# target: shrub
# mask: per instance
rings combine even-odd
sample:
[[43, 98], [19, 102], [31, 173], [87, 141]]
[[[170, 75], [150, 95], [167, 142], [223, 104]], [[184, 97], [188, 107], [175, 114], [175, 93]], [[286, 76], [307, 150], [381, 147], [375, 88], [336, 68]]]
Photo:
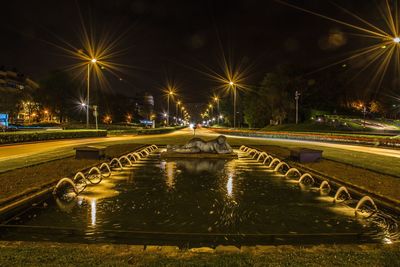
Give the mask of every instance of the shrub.
[[10, 132], [0, 133], [0, 144], [16, 143], [25, 142], [30, 142], [50, 140], [61, 139], [77, 138], [98, 137], [103, 137], [107, 136], [107, 131], [103, 130], [95, 131], [97, 130], [56, 130], [52, 131], [44, 131]]

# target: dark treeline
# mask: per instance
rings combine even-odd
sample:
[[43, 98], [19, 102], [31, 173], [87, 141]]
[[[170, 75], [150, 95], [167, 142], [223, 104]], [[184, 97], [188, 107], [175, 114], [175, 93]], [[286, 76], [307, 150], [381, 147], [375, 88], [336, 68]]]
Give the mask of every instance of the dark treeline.
[[[291, 123], [295, 122], [295, 92], [298, 91], [301, 95], [299, 99], [299, 117], [300, 121], [305, 121], [316, 115], [325, 114], [351, 115], [360, 116], [365, 111], [369, 117], [378, 116], [395, 118], [398, 111], [395, 107], [396, 106], [395, 99], [388, 97], [386, 93], [368, 93], [354, 83], [348, 82], [352, 79], [342, 68], [312, 74], [290, 65], [283, 65], [277, 67], [272, 71], [265, 74], [263, 78], [258, 85], [250, 87], [252, 89], [245, 92], [240, 92], [240, 100], [237, 108], [239, 112], [238, 119], [240, 124], [245, 124], [252, 128], [261, 128], [271, 124]], [[221, 103], [221, 110], [226, 114], [232, 114], [232, 107], [231, 100], [227, 98]], [[228, 115], [226, 118], [228, 125], [232, 120], [232, 116]]]

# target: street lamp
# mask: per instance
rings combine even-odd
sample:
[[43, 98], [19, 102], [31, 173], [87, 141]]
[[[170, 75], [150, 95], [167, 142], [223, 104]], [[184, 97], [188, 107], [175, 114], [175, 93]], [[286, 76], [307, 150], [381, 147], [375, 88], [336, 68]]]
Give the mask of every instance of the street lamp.
[[234, 103], [234, 116], [233, 118], [234, 122], [233, 127], [236, 128], [236, 84], [232, 81], [230, 81], [229, 84], [232, 88], [233, 89]]
[[219, 103], [219, 99], [216, 95], [213, 99], [217, 104], [217, 114], [218, 112], [217, 119], [217, 124], [219, 124], [219, 120], [220, 110]]
[[181, 116], [183, 119], [183, 114], [185, 109], [186, 108], [182, 106], [181, 109]]
[[45, 117], [46, 119], [44, 120], [49, 121], [49, 114], [48, 110], [44, 110]]
[[301, 94], [296, 90], [295, 94], [296, 106], [296, 124], [298, 124], [298, 108], [299, 110], [298, 101]]
[[176, 103], [176, 110], [175, 115], [176, 119], [175, 120], [175, 124], [177, 124], [178, 116], [179, 118], [178, 110], [179, 106], [181, 103], [182, 102], [178, 100]]
[[361, 103], [360, 108], [362, 108], [363, 118], [363, 127], [365, 130], [366, 126], [366, 120], [367, 106], [363, 104], [362, 105]]
[[92, 58], [88, 64], [87, 65], [87, 93], [86, 110], [86, 128], [89, 128], [89, 107], [90, 89], [90, 68], [91, 64], [96, 64], [97, 60], [96, 58]]
[[211, 111], [211, 116], [213, 116], [214, 115], [213, 110], [213, 105], [211, 104], [209, 104], [209, 107]]
[[166, 116], [167, 122], [168, 127], [169, 125], [170, 109], [170, 96], [171, 98], [174, 94], [174, 93], [170, 88], [169, 91], [167, 93], [167, 118]]

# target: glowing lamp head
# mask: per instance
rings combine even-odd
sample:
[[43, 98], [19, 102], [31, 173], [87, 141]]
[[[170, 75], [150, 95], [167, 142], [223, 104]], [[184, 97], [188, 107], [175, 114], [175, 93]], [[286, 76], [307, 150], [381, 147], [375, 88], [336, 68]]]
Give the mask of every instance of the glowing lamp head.
[[234, 85], [234, 83], [235, 82], [231, 81], [230, 80], [229, 85], [233, 86], [231, 85]]
[[98, 59], [95, 58], [91, 59], [92, 64], [93, 63], [96, 63], [98, 61], [96, 60]]
[[392, 40], [396, 43], [400, 43], [400, 37], [396, 37]]

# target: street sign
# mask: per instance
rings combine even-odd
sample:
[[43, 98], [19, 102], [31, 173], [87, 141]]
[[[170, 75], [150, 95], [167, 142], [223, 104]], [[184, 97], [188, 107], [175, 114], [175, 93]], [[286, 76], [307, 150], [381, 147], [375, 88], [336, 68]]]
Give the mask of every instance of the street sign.
[[0, 113], [0, 126], [8, 127], [8, 114], [4, 113]]
[[97, 105], [93, 105], [93, 110], [94, 108], [93, 115], [93, 116], [97, 117], [98, 116]]

